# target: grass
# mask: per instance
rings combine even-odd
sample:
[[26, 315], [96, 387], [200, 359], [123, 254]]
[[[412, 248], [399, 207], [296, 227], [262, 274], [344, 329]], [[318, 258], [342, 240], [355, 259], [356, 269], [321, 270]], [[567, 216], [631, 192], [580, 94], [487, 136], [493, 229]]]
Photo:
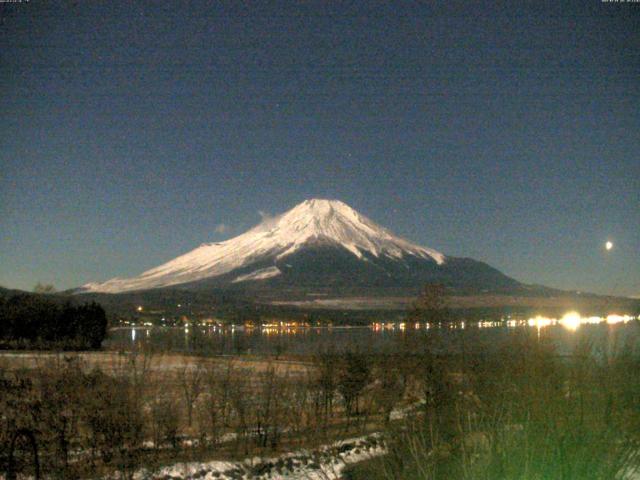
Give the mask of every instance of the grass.
[[558, 357], [550, 346], [525, 335], [499, 351], [456, 358], [442, 358], [437, 360], [440, 377], [431, 379], [431, 395], [424, 411], [388, 431], [389, 455], [353, 469], [350, 478], [431, 480], [442, 479], [483, 480], [610, 479], [625, 478], [639, 465], [640, 438], [640, 357], [631, 344], [624, 345], [610, 356], [588, 344], [580, 344], [572, 356]]

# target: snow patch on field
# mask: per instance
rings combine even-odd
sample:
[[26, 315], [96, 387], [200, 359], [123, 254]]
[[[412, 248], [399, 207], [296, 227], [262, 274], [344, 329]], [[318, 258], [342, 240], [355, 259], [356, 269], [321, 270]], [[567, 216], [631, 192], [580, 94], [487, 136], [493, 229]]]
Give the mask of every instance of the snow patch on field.
[[343, 440], [312, 450], [301, 450], [284, 454], [277, 457], [255, 457], [240, 461], [221, 461], [180, 463], [162, 468], [154, 473], [143, 469], [134, 475], [135, 480], [149, 479], [156, 480], [232, 480], [266, 479], [281, 480], [338, 480], [347, 466], [385, 454], [386, 450], [381, 434], [375, 434]]

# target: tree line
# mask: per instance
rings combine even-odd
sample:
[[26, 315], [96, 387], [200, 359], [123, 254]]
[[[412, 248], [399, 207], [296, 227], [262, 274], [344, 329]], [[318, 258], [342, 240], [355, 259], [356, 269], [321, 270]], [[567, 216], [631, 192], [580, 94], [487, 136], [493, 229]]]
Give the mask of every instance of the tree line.
[[18, 294], [5, 298], [0, 298], [0, 347], [7, 348], [40, 348], [89, 349], [99, 349], [107, 331], [107, 319], [104, 309], [95, 302], [79, 305], [74, 305], [69, 302], [61, 304], [43, 295]]

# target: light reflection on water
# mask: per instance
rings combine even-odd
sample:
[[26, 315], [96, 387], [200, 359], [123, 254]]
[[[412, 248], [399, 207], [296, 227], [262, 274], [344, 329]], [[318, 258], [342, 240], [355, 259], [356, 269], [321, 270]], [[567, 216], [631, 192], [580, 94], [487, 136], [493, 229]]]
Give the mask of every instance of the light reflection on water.
[[638, 318], [614, 314], [604, 317], [583, 317], [575, 312], [570, 312], [559, 318], [537, 316], [527, 319], [503, 319], [499, 321], [489, 320], [478, 322], [460, 322], [449, 324], [382, 322], [360, 327], [330, 327], [278, 325], [260, 326], [248, 328], [243, 325], [222, 327], [217, 325], [204, 327], [193, 324], [187, 327], [124, 327], [111, 330], [106, 346], [117, 349], [130, 349], [148, 345], [158, 350], [208, 354], [212, 355], [247, 354], [279, 354], [306, 355], [328, 350], [339, 351], [354, 349], [367, 352], [394, 352], [401, 346], [415, 348], [429, 344], [429, 348], [447, 351], [494, 349], [519, 336], [528, 335], [554, 345], [559, 354], [570, 354], [577, 346], [586, 342], [603, 353], [640, 338], [640, 323]]

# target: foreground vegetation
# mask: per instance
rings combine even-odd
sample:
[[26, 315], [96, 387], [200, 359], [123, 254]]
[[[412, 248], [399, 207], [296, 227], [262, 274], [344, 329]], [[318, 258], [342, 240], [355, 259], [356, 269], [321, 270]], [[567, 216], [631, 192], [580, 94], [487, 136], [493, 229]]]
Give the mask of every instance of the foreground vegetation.
[[353, 469], [346, 474], [353, 478], [384, 479], [621, 479], [637, 465], [640, 444], [640, 356], [631, 342], [614, 349], [581, 344], [572, 356], [561, 356], [529, 330], [520, 330], [503, 345], [490, 349], [458, 349], [455, 355], [441, 345], [436, 332], [408, 336], [389, 354], [340, 353], [325, 351], [300, 362], [267, 357], [250, 361], [205, 357], [177, 360], [147, 351], [110, 354], [108, 362], [90, 363], [85, 356], [74, 354], [49, 355], [27, 366], [6, 359], [0, 366], [0, 470], [34, 475], [37, 470], [53, 478], [92, 478], [108, 474], [129, 478], [142, 467], [152, 471], [159, 466], [187, 460], [226, 459], [271, 455], [374, 431], [383, 432], [388, 454]]
[[0, 371], [1, 390], [0, 403], [0, 471], [17, 472], [34, 475], [38, 471], [56, 478], [92, 478], [115, 472], [127, 479], [140, 467], [152, 468], [179, 460], [211, 458], [241, 458], [319, 444], [327, 440], [377, 428], [398, 399], [398, 392], [389, 390], [392, 384], [372, 385], [382, 367], [375, 359], [356, 353], [340, 356], [325, 351], [305, 363], [267, 360], [248, 362], [195, 357], [184, 363], [164, 362], [162, 356], [146, 351], [112, 355], [112, 364], [89, 364], [84, 356], [75, 354], [36, 356], [42, 360], [18, 369], [15, 357], [9, 357]]
[[613, 479], [636, 478], [640, 457], [640, 356], [630, 341], [612, 354], [587, 343], [580, 345], [571, 357], [556, 356], [552, 347], [529, 337], [523, 337], [499, 351], [449, 358], [432, 358], [422, 370], [426, 402], [422, 412], [388, 431], [387, 439], [388, 455], [352, 469], [349, 478], [386, 479], [523, 479]]

